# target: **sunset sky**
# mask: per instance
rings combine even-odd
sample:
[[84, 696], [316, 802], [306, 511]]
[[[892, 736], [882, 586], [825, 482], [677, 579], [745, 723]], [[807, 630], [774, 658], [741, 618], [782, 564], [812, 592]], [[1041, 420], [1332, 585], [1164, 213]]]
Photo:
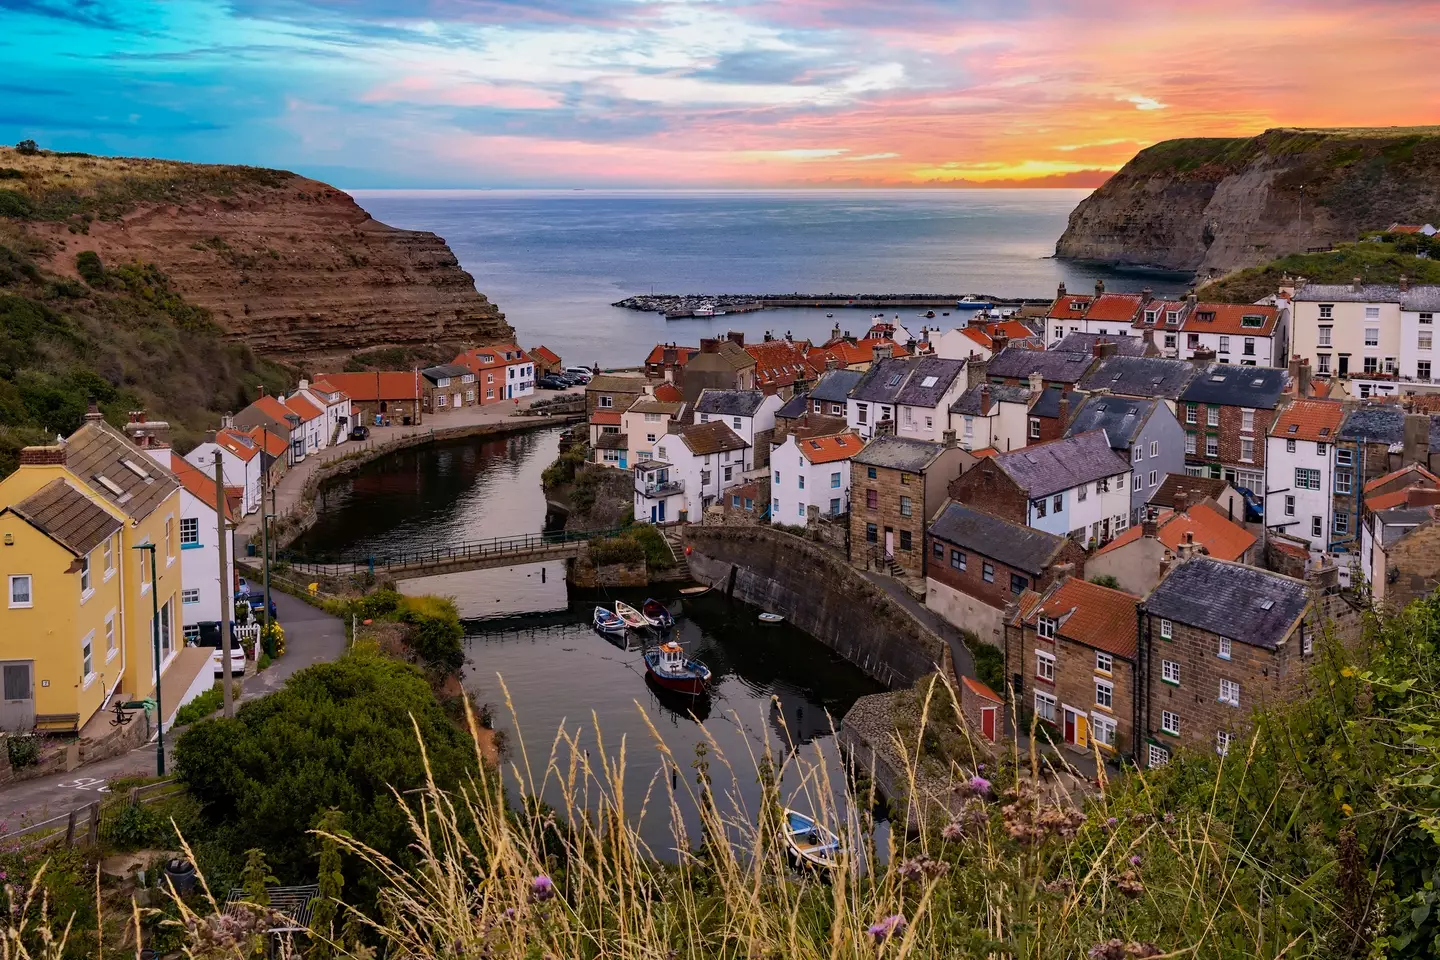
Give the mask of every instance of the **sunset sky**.
[[254, 0], [0, 0], [0, 142], [34, 138], [47, 148], [281, 166], [349, 187], [688, 187], [988, 185], [1094, 186], [1143, 146], [1171, 137], [1245, 135], [1273, 126], [1385, 126], [1440, 122], [1440, 0], [1197, 0], [1182, 4], [1153, 0]]

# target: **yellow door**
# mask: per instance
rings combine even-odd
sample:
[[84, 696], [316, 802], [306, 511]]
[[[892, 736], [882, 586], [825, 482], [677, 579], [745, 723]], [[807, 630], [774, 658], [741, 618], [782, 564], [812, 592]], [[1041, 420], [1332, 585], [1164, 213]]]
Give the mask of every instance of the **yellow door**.
[[1083, 714], [1077, 714], [1075, 722], [1075, 741], [1077, 745], [1083, 748], [1088, 747], [1087, 729], [1088, 725], [1088, 717]]

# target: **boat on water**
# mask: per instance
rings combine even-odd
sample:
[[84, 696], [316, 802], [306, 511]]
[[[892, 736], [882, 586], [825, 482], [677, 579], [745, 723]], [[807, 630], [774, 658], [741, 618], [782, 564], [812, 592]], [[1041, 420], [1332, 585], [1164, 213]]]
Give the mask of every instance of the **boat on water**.
[[826, 316], [828, 318], [833, 318], [835, 314], [831, 313], [827, 313]]
[[973, 296], [967, 296], [957, 301], [957, 309], [962, 310], [984, 310], [992, 308], [994, 304], [988, 301], [981, 300]]
[[827, 869], [837, 866], [841, 847], [838, 836], [811, 817], [792, 809], [784, 810], [786, 824], [785, 841], [792, 854], [802, 863]]
[[603, 607], [598, 606], [594, 608], [593, 625], [598, 632], [606, 634], [623, 634], [626, 629], [626, 624], [620, 617]]
[[648, 676], [657, 684], [669, 690], [696, 695], [703, 693], [712, 676], [711, 670], [700, 660], [687, 657], [679, 643], [671, 640], [647, 651], [644, 656]]
[[928, 319], [931, 318], [935, 318], [936, 315], [934, 310], [929, 310], [920, 316]]
[[694, 586], [692, 587], [683, 588], [678, 591], [682, 596], [698, 596], [710, 592], [714, 586]]
[[693, 308], [693, 315], [696, 317], [712, 317], [716, 315], [716, 309], [714, 305], [709, 303], [704, 303]]
[[783, 622], [785, 618], [781, 615], [769, 612], [764, 612], [758, 615], [758, 620], [762, 623], [770, 624]]
[[635, 608], [621, 601], [615, 601], [615, 613], [625, 626], [636, 629], [643, 629], [650, 624], [643, 615]]
[[653, 599], [648, 599], [642, 604], [641, 613], [650, 626], [663, 629], [668, 628], [674, 624], [674, 617], [663, 603]]

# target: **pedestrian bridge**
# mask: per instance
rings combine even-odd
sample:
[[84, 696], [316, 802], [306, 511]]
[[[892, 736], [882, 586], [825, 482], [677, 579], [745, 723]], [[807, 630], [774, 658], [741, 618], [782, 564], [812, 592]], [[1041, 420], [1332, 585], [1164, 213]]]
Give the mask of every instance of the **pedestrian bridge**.
[[287, 562], [295, 573], [312, 576], [341, 577], [362, 573], [379, 574], [400, 579], [512, 566], [574, 557], [590, 539], [616, 535], [622, 528], [598, 531], [558, 531], [446, 544], [422, 549], [393, 550], [367, 555], [347, 554], [341, 557], [312, 556], [282, 551], [278, 559]]

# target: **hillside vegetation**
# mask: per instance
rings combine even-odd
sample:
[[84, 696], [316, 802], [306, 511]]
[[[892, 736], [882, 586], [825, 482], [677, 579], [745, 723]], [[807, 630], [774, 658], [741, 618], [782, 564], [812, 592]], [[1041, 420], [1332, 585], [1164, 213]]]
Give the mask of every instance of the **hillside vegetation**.
[[[1440, 244], [1423, 237], [1397, 237], [1388, 235], [1384, 241], [1343, 244], [1332, 251], [1294, 254], [1274, 260], [1261, 266], [1244, 269], [1202, 286], [1201, 293], [1206, 299], [1234, 303], [1250, 303], [1276, 292], [1283, 277], [1302, 278], [1314, 283], [1351, 283], [1357, 277], [1372, 283], [1397, 283], [1402, 276], [1414, 283], [1440, 284]], [[1416, 256], [1417, 246], [1428, 250], [1432, 245], [1438, 253], [1425, 257]]]

